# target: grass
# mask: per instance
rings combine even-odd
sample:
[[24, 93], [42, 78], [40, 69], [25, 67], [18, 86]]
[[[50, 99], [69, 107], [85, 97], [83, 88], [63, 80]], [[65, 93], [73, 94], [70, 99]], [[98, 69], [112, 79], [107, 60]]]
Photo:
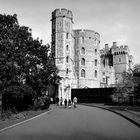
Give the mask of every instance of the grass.
[[138, 106], [112, 106], [108, 108], [112, 109], [125, 111], [126, 109], [131, 111], [140, 112], [140, 107]]
[[[33, 111], [35, 110], [24, 111], [16, 114], [11, 114], [10, 116], [6, 117], [2, 117], [0, 113], [0, 129], [2, 129], [6, 127], [10, 126], [23, 121], [38, 115], [47, 111], [51, 109], [49, 108], [50, 109], [42, 110]], [[0, 111], [1, 113], [1, 108]]]

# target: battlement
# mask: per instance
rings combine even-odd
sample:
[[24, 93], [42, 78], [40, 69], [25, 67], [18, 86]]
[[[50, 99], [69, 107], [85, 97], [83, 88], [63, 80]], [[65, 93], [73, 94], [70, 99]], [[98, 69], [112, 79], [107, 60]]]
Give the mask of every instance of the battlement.
[[110, 50], [111, 48], [111, 53], [114, 55], [127, 54], [128, 53], [129, 55], [130, 52], [129, 47], [126, 45], [122, 46], [124, 45], [119, 46], [121, 47], [117, 46], [117, 42], [113, 42], [113, 43], [112, 47], [109, 47], [108, 43], [107, 45], [106, 43], [104, 48], [100, 50], [100, 54], [102, 55], [106, 55]]
[[100, 34], [99, 33], [94, 31], [95, 30], [82, 29], [84, 30], [80, 29], [76, 29], [78, 30], [73, 30], [75, 34], [79, 36], [79, 37], [82, 36], [90, 38], [95, 38], [99, 40], [100, 40]]
[[126, 45], [123, 46], [122, 44], [120, 47], [116, 46], [117, 47], [112, 47], [112, 53], [115, 54], [123, 54], [130, 53], [129, 47]]
[[104, 50], [106, 49], [104, 48], [100, 50], [100, 55], [104, 55], [107, 54], [108, 51]]
[[64, 8], [60, 9], [55, 9], [52, 13], [52, 19], [59, 17], [66, 17], [71, 19], [72, 20], [73, 20], [73, 16], [72, 11], [68, 10]]
[[103, 56], [107, 56], [111, 55], [110, 49], [106, 49], [104, 48], [100, 50], [100, 56], [102, 57]]

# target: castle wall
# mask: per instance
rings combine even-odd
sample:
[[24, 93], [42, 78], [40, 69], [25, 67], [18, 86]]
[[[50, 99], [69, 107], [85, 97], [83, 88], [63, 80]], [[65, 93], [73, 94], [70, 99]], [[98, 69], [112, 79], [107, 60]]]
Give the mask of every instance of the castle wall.
[[115, 71], [115, 76], [118, 83], [121, 79], [122, 80], [121, 74], [125, 71], [128, 71], [131, 67], [132, 69], [132, 66], [130, 62], [131, 61], [130, 52], [130, 51], [127, 45], [118, 47], [116, 42], [114, 42], [113, 46], [111, 48], [113, 56], [113, 64]]
[[132, 65], [132, 57], [129, 50], [128, 46], [122, 46], [118, 47], [116, 42], [114, 42], [111, 48], [106, 43], [104, 49], [100, 50], [100, 34], [92, 30], [86, 30], [88, 29], [83, 30], [79, 29], [77, 30], [73, 30], [73, 15], [71, 11], [66, 9], [57, 9], [52, 12], [52, 46], [51, 48], [52, 54], [55, 58], [55, 63], [59, 70], [59, 75], [62, 79], [58, 87], [58, 92], [59, 98], [67, 99], [67, 100], [71, 98], [71, 88], [92, 88], [107, 87], [111, 87], [115, 85], [116, 81], [121, 78], [121, 74], [124, 70], [128, 70]]
[[59, 98], [67, 99], [67, 100], [71, 98], [71, 86], [73, 73], [72, 70], [72, 44], [72, 32], [73, 16], [71, 11], [66, 9], [56, 9], [56, 10], [52, 12], [52, 48], [52, 52], [55, 57], [55, 63], [59, 70], [59, 76], [63, 79], [60, 81], [59, 88]]
[[[75, 59], [76, 65], [75, 63], [76, 68], [76, 72], [78, 79], [78, 87], [81, 88], [88, 87], [92, 88], [95, 87], [99, 87], [99, 72], [100, 64], [99, 60], [100, 40], [100, 36], [97, 32], [90, 30], [73, 30], [75, 39]], [[81, 75], [81, 71], [84, 70], [85, 72], [85, 77], [82, 77]], [[81, 62], [83, 58], [85, 60], [85, 64], [83, 65], [82, 66]], [[82, 52], [82, 48], [86, 49], [85, 50], [85, 53]], [[95, 71], [97, 71], [97, 77], [95, 77]], [[96, 67], [95, 65], [95, 59], [97, 62]], [[95, 51], [96, 49], [96, 53]]]
[[113, 55], [112, 55], [109, 47], [108, 44], [105, 44], [105, 47], [101, 50], [100, 51], [100, 62], [101, 60], [100, 67], [100, 84], [101, 82], [100, 86], [103, 87], [111, 87], [115, 85], [115, 71], [113, 65]]

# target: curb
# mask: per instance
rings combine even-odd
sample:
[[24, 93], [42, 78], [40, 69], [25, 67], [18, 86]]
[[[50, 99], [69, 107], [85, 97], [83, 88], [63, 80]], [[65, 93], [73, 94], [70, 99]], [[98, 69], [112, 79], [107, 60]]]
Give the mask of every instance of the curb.
[[2, 129], [0, 129], [0, 133], [2, 133], [2, 132], [17, 126], [29, 121], [33, 120], [34, 119], [49, 113], [49, 112], [53, 111], [52, 107], [49, 111], [43, 113], [28, 119], [15, 124], [4, 128]]
[[137, 126], [138, 127], [140, 128], [140, 124], [135, 121], [132, 119], [128, 117], [127, 117], [124, 115], [118, 112], [111, 109], [106, 108], [94, 105], [82, 104], [80, 105], [83, 105], [93, 107], [101, 108], [102, 109], [110, 111], [116, 114], [121, 116], [122, 117], [126, 119]]

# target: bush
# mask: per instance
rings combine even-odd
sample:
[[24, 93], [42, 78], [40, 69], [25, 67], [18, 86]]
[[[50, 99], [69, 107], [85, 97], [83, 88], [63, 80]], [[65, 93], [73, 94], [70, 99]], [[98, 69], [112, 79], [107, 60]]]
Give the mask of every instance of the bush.
[[39, 110], [44, 109], [48, 109], [50, 105], [50, 101], [49, 97], [45, 96], [43, 96], [38, 98], [34, 101], [33, 111], [34, 110]]
[[13, 109], [13, 108], [19, 111], [27, 110], [31, 108], [33, 105], [33, 100], [35, 93], [32, 89], [32, 88], [26, 85], [22, 85], [18, 86], [17, 85], [13, 85], [8, 87], [4, 90], [2, 100], [2, 106], [3, 110], [6, 110]]

